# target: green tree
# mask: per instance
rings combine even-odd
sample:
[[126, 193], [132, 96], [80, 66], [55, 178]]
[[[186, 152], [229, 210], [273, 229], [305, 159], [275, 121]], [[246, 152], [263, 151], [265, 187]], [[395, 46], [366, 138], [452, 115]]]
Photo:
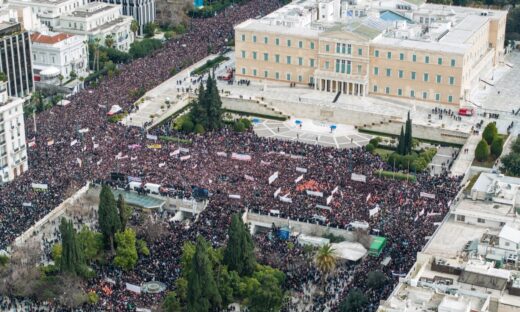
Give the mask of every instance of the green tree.
[[111, 251], [114, 252], [114, 238], [115, 234], [121, 227], [120, 219], [118, 213], [114, 196], [112, 192], [108, 186], [104, 185], [103, 184], [100, 194], [99, 206], [98, 211], [98, 220], [99, 226], [105, 242], [105, 245], [110, 248]]
[[367, 274], [367, 286], [370, 288], [375, 289], [379, 289], [385, 285], [387, 283], [388, 279], [386, 275], [383, 272], [379, 271], [372, 271]]
[[200, 124], [205, 130], [215, 130], [221, 128], [222, 124], [222, 104], [217, 86], [216, 85], [216, 80], [210, 74], [205, 87], [201, 84], [199, 87], [197, 100], [194, 101], [190, 112], [190, 114], [194, 124]]
[[187, 312], [204, 312], [208, 311], [212, 308], [220, 307], [221, 303], [221, 299], [213, 274], [213, 267], [207, 252], [207, 242], [200, 236], [198, 236], [195, 252], [192, 259], [191, 266], [188, 277], [187, 306]]
[[78, 234], [79, 247], [83, 250], [86, 262], [89, 262], [95, 259], [103, 248], [103, 239], [102, 234], [92, 231], [85, 225]]
[[134, 37], [139, 29], [139, 25], [138, 22], [134, 19], [133, 19], [130, 26], [130, 30], [134, 33]]
[[263, 274], [257, 278], [260, 284], [259, 287], [254, 290], [250, 299], [250, 304], [248, 305], [249, 311], [254, 312], [270, 312], [279, 311], [282, 303], [283, 297], [283, 292], [281, 288], [280, 283], [273, 274]]
[[502, 137], [497, 136], [493, 141], [490, 147], [491, 154], [492, 154], [495, 159], [499, 157], [502, 154], [504, 141]]
[[488, 158], [490, 153], [489, 151], [489, 147], [486, 141], [487, 140], [482, 139], [478, 144], [475, 150], [475, 159], [481, 162], [486, 161]]
[[231, 224], [228, 231], [228, 237], [229, 237], [226, 248], [224, 252], [224, 259], [223, 263], [227, 265], [230, 271], [236, 271], [241, 276], [249, 276], [255, 271], [256, 261], [254, 253], [254, 245], [250, 234], [247, 228], [238, 214], [234, 214], [232, 217]]
[[365, 146], [366, 151], [372, 153], [375, 149], [374, 145], [373, 145], [370, 143]]
[[62, 247], [61, 243], [57, 243], [53, 245], [51, 251], [51, 257], [54, 262], [56, 266], [59, 266], [61, 262], [62, 248]]
[[117, 246], [116, 252], [116, 256], [114, 259], [114, 264], [120, 267], [124, 270], [130, 270], [134, 268], [137, 263], [138, 257], [136, 246], [136, 237], [135, 233], [132, 229], [128, 228], [125, 231], [116, 233], [115, 238]]
[[9, 257], [6, 255], [0, 255], [0, 268], [5, 267], [6, 267], [9, 262]]
[[118, 197], [116, 205], [117, 205], [118, 212], [121, 226], [121, 230], [124, 231], [126, 228], [127, 223], [132, 214], [132, 210], [130, 206], [127, 205], [122, 194], [119, 194]]
[[506, 174], [510, 176], [514, 176], [519, 177], [520, 175], [520, 153], [517, 153], [513, 152], [501, 158], [501, 161], [502, 165], [501, 170]]
[[485, 128], [482, 134], [483, 140], [484, 138], [488, 145], [491, 145], [495, 137], [497, 136], [498, 132], [495, 123], [491, 122]]
[[148, 256], [150, 255], [150, 251], [148, 247], [147, 246], [146, 242], [143, 240], [137, 240], [136, 244], [136, 248], [137, 248], [139, 254], [146, 256]]
[[61, 220], [60, 228], [59, 226], [61, 237], [62, 253], [60, 261], [60, 270], [63, 272], [71, 273], [73, 274], [80, 273], [83, 268], [84, 264], [84, 259], [82, 251], [77, 240], [75, 228], [74, 230], [73, 226], [72, 221], [67, 221], [64, 217]]
[[512, 152], [516, 153], [520, 153], [520, 136], [516, 136], [518, 137], [512, 142], [511, 148]]
[[162, 306], [162, 311], [167, 312], [180, 312], [182, 311], [180, 303], [175, 292], [172, 291], [168, 292], [168, 293], [164, 299]]
[[143, 30], [145, 37], [149, 38], [154, 36], [157, 28], [157, 24], [153, 22], [151, 22], [145, 25]]
[[5, 82], [8, 80], [7, 76], [4, 72], [0, 72], [0, 81]]
[[327, 244], [320, 247], [317, 252], [315, 258], [315, 262], [317, 269], [321, 272], [322, 276], [322, 285], [324, 288], [327, 276], [333, 272], [336, 266], [337, 259], [334, 253], [334, 249], [331, 244]]
[[412, 133], [412, 121], [410, 117], [410, 112], [408, 112], [407, 120], [405, 126], [405, 147], [404, 154], [411, 154], [412, 150], [413, 143], [412, 140], [413, 140]]
[[340, 311], [343, 312], [359, 312], [363, 310], [364, 308], [368, 303], [368, 301], [364, 294], [358, 289], [352, 289], [348, 294], [344, 301], [340, 304]]
[[404, 155], [405, 153], [405, 138], [404, 129], [405, 128], [401, 127], [401, 131], [398, 139], [398, 143], [397, 148], [396, 150], [399, 155]]
[[113, 46], [115, 42], [115, 41], [112, 34], [110, 34], [105, 37], [105, 46], [108, 48], [113, 48]]

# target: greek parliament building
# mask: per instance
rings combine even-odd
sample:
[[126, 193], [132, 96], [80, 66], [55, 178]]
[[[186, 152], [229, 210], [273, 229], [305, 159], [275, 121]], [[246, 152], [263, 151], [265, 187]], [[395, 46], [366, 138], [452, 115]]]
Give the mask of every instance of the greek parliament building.
[[28, 32], [22, 30], [20, 23], [8, 22], [0, 22], [0, 72], [5, 73], [8, 83], [0, 89], [6, 88], [9, 96], [16, 97], [23, 97], [27, 96], [34, 90], [30, 44], [30, 36]]
[[503, 61], [506, 18], [507, 11], [487, 10], [443, 5], [427, 4], [419, 0], [383, 0], [377, 1], [363, 0], [343, 2], [339, 0], [297, 0], [260, 19], [249, 19], [235, 27], [236, 75], [238, 79], [277, 81], [286, 83], [307, 84], [321, 91], [361, 96], [378, 95], [407, 99], [462, 105], [469, 99], [470, 91], [482, 80], [492, 79], [493, 68]]

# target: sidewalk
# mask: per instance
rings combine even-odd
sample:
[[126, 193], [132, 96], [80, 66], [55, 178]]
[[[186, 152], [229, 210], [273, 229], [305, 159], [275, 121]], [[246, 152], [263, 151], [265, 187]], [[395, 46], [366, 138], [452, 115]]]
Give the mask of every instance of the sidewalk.
[[[472, 134], [468, 139], [465, 144], [462, 148], [456, 160], [455, 160], [451, 169], [451, 176], [457, 176], [464, 175], [471, 166], [475, 156], [475, 149], [481, 138], [481, 136]], [[464, 149], [468, 149], [468, 153], [464, 153]]]

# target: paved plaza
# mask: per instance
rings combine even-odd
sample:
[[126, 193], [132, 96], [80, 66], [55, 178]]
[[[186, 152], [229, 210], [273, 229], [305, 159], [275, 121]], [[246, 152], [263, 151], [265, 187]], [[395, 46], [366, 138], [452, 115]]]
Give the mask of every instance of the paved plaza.
[[319, 144], [323, 146], [330, 146], [338, 148], [349, 148], [363, 146], [367, 144], [372, 137], [371, 135], [360, 133], [352, 126], [322, 122], [305, 119], [292, 118], [286, 121], [278, 121], [254, 118], [254, 130], [259, 136], [292, 141], [298, 141], [311, 144]]

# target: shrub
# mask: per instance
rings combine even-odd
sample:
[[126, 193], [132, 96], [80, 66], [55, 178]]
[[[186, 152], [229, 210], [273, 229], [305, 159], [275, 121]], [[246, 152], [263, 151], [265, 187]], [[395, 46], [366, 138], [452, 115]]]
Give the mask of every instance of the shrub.
[[239, 120], [238, 120], [234, 122], [233, 127], [236, 132], [241, 132], [245, 131], [245, 127], [243, 123]]
[[485, 128], [482, 135], [483, 139], [487, 142], [488, 145], [492, 144], [492, 143], [494, 139], [497, 136], [498, 132], [495, 123], [489, 123]]
[[392, 178], [398, 180], [407, 180], [413, 182], [417, 181], [416, 180], [416, 178], [414, 175], [401, 173], [399, 172], [386, 171], [382, 170], [379, 170], [375, 173], [381, 177]]
[[89, 291], [87, 295], [87, 302], [92, 305], [98, 304], [99, 298], [96, 292], [94, 291]]
[[203, 126], [199, 123], [195, 125], [194, 130], [197, 134], [201, 134], [205, 132], [205, 130]]
[[186, 120], [191, 120], [191, 115], [189, 114], [185, 114], [180, 116], [176, 119], [175, 120], [173, 126], [174, 129], [178, 131], [182, 130], [183, 125]]
[[367, 152], [373, 153], [374, 149], [375, 151], [375, 146], [371, 143], [367, 144], [365, 147], [366, 151], [369, 151]]
[[188, 133], [193, 131], [194, 127], [194, 125], [191, 119], [186, 119], [182, 124], [182, 131], [186, 132]]
[[245, 118], [241, 118], [240, 121], [245, 125], [243, 126], [247, 129], [250, 129], [252, 127], [252, 123], [249, 119]]
[[502, 137], [498, 136], [493, 140], [493, 141], [490, 147], [491, 154], [492, 154], [495, 159], [499, 157], [502, 153], [503, 149], [503, 145], [504, 141]]
[[487, 160], [489, 156], [489, 147], [485, 139], [482, 139], [478, 144], [475, 150], [475, 157], [478, 161], [482, 162]]
[[369, 144], [371, 144], [375, 147], [373, 148], [377, 148], [382, 140], [382, 138], [378, 136], [379, 137], [376, 137], [372, 138], [369, 142]]
[[367, 286], [372, 289], [378, 289], [382, 287], [387, 283], [388, 279], [386, 275], [383, 272], [379, 271], [372, 271], [368, 273], [367, 278]]

